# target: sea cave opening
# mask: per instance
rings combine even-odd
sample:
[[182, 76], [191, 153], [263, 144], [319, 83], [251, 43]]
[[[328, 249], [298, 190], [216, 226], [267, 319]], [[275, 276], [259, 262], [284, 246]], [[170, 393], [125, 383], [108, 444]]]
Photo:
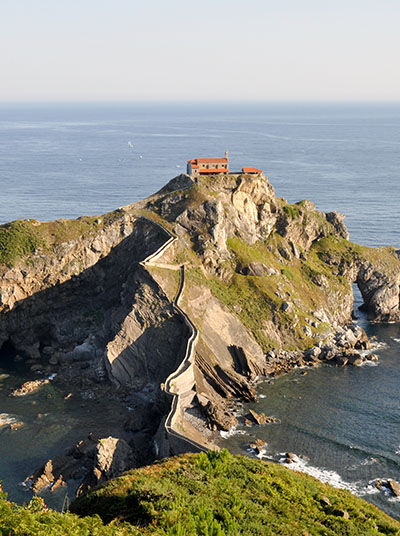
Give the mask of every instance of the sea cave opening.
[[15, 369], [17, 352], [13, 343], [9, 337], [2, 345], [0, 349], [0, 366], [2, 370], [9, 371]]
[[365, 303], [363, 297], [356, 281], [353, 284], [353, 313], [352, 315], [354, 320], [356, 320], [358, 324], [365, 329], [365, 326], [368, 322], [368, 316], [365, 307]]

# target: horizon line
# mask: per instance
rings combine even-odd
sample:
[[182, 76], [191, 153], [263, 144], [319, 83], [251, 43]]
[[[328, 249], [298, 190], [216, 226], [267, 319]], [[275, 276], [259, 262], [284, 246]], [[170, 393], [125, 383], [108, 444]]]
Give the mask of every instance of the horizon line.
[[217, 104], [221, 105], [226, 104], [323, 104], [361, 104], [400, 104], [400, 99], [395, 99], [391, 100], [385, 99], [367, 99], [363, 100], [357, 99], [341, 99], [337, 100], [333, 99], [219, 99], [209, 100], [199, 99], [139, 99], [79, 99], [69, 100], [65, 99], [49, 100], [44, 99], [36, 100], [0, 100], [0, 105], [18, 105], [61, 104], [157, 104], [177, 104], [181, 105], [192, 104]]

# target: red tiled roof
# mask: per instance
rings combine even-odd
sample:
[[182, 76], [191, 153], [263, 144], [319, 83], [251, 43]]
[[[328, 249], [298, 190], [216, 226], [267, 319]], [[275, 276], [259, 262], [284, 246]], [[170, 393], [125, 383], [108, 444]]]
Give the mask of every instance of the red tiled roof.
[[228, 159], [226, 158], [198, 158], [189, 160], [188, 159], [188, 163], [192, 164], [207, 163], [228, 163]]
[[197, 163], [228, 163], [228, 159], [226, 158], [198, 158], [196, 159]]
[[243, 167], [242, 169], [242, 173], [254, 173], [261, 174], [262, 172], [263, 171], [254, 167]]

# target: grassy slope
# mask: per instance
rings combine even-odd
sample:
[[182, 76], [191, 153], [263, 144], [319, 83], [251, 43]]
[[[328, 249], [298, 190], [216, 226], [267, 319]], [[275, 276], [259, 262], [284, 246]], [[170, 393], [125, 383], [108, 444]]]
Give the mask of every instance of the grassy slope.
[[112, 525], [106, 526], [98, 516], [80, 518], [82, 517], [69, 513], [63, 514], [46, 508], [41, 498], [36, 497], [26, 506], [19, 506], [6, 500], [6, 494], [0, 492], [0, 534], [3, 536], [137, 536], [143, 534], [133, 526], [126, 524], [115, 526]]
[[79, 513], [98, 514], [107, 522], [117, 519], [132, 523], [142, 530], [143, 534], [232, 536], [242, 534], [249, 536], [254, 535], [355, 535], [400, 534], [400, 524], [373, 506], [346, 491], [338, 490], [307, 475], [296, 473], [278, 465], [244, 457], [231, 455], [226, 451], [179, 456], [141, 469], [132, 471], [90, 493], [73, 504], [73, 510]]
[[[351, 292], [351, 286], [348, 280], [334, 272], [319, 256], [317, 251], [311, 250], [307, 256], [307, 260], [292, 259], [290, 263], [284, 262], [276, 248], [283, 239], [275, 233], [268, 241], [250, 245], [237, 238], [228, 239], [227, 245], [232, 258], [230, 267], [234, 276], [229, 280], [222, 280], [215, 276], [206, 276], [199, 270], [188, 271], [188, 280], [194, 283], [208, 286], [213, 294], [234, 314], [235, 313], [265, 351], [281, 346], [276, 340], [271, 338], [264, 328], [266, 322], [273, 321], [275, 325], [279, 325], [280, 332], [284, 335], [284, 349], [293, 349], [306, 348], [313, 344], [313, 338], [305, 334], [304, 327], [308, 325], [313, 334], [323, 334], [330, 327], [323, 322], [312, 328], [306, 319], [312, 319], [311, 312], [324, 307], [330, 308], [329, 301], [333, 295], [343, 296]], [[240, 275], [240, 269], [254, 261], [261, 262], [270, 268], [276, 269], [276, 274], [262, 277]], [[322, 274], [329, 284], [330, 292], [320, 288], [312, 279], [318, 274]], [[289, 312], [282, 311], [284, 301], [292, 302], [295, 307]]]
[[[304, 349], [313, 344], [313, 337], [308, 336], [304, 331], [306, 325], [314, 335], [322, 335], [329, 330], [329, 326], [323, 322], [314, 327], [307, 322], [312, 316], [312, 312], [322, 308], [333, 311], [339, 306], [344, 298], [352, 293], [351, 282], [342, 268], [358, 262], [369, 261], [377, 268], [390, 276], [399, 272], [399, 261], [394, 252], [394, 248], [371, 248], [359, 245], [331, 235], [317, 241], [302, 260], [294, 258], [289, 262], [284, 262], [278, 251], [278, 245], [283, 239], [275, 233], [265, 242], [259, 242], [251, 246], [237, 238], [228, 239], [227, 244], [232, 257], [233, 278], [229, 281], [210, 276], [206, 282], [214, 295], [236, 315], [249, 330], [260, 345], [266, 351], [280, 345], [264, 331], [265, 322], [272, 320], [279, 327], [284, 339], [283, 347], [288, 350]], [[240, 268], [255, 261], [261, 262], [268, 267], [276, 270], [277, 275], [262, 277], [239, 275]], [[294, 308], [289, 312], [284, 312], [281, 307], [284, 301], [293, 302]], [[338, 265], [329, 265], [324, 261], [327, 255], [337, 257]], [[327, 284], [326, 288], [319, 286], [314, 280], [319, 276], [323, 276]]]
[[51, 250], [62, 243], [73, 240], [85, 238], [94, 234], [105, 227], [109, 225], [119, 217], [120, 213], [118, 210], [101, 216], [87, 217], [83, 217], [73, 220], [59, 220], [48, 222], [40, 222], [36, 220], [17, 220], [6, 224], [0, 225], [0, 264], [11, 266], [15, 265], [21, 258], [27, 258], [37, 250], [41, 250], [45, 253]]
[[313, 535], [336, 536], [353, 536], [400, 535], [400, 524], [372, 505], [346, 491], [336, 489], [305, 474], [297, 473], [278, 465], [240, 456], [234, 456], [225, 451], [189, 454], [165, 460], [154, 465], [131, 471], [76, 500], [71, 507], [75, 513], [62, 514], [45, 508], [42, 499], [35, 497], [28, 506], [21, 507], [7, 501], [3, 493], [0, 497], [0, 534], [10, 536], [129, 536], [149, 535], [178, 536], [309, 536]]

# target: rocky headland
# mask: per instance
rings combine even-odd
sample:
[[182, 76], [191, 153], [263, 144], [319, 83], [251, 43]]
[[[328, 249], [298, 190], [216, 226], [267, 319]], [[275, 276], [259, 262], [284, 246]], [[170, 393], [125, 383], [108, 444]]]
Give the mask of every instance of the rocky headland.
[[150, 198], [102, 216], [47, 222], [20, 220], [0, 227], [0, 346], [12, 351], [46, 377], [53, 374], [69, 384], [72, 394], [87, 390], [101, 396], [117, 397], [126, 412], [121, 420], [121, 437], [89, 438], [72, 448], [64, 456], [49, 461], [29, 478], [36, 490], [61, 485], [73, 478], [82, 492], [130, 467], [170, 455], [215, 447], [216, 430], [228, 430], [237, 424], [237, 403], [256, 399], [255, 383], [261, 378], [279, 375], [299, 366], [315, 366], [325, 362], [335, 366], [358, 366], [366, 359], [376, 359], [364, 330], [353, 323], [353, 283], [360, 289], [371, 322], [399, 322], [400, 264], [399, 252], [390, 247], [368, 248], [351, 242], [341, 214], [319, 212], [309, 200], [290, 205], [276, 194], [264, 175], [230, 174], [222, 177], [206, 175], [195, 182], [187, 175], [178, 176]]

